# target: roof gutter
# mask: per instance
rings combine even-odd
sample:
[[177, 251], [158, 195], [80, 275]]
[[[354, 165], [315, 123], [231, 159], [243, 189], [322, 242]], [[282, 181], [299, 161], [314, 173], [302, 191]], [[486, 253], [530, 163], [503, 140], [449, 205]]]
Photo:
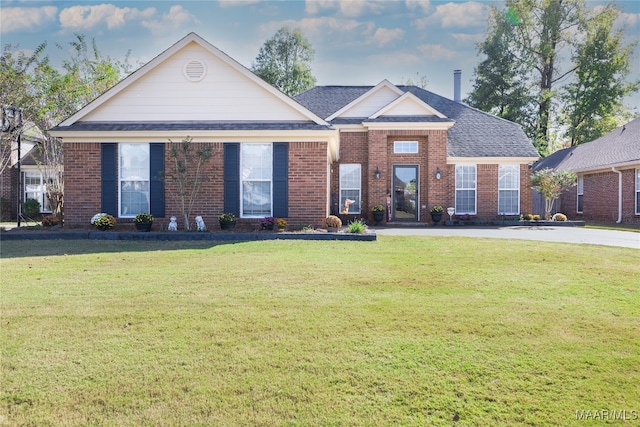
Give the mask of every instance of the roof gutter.
[[615, 167], [611, 167], [612, 171], [617, 173], [618, 175], [618, 218], [616, 222], [619, 225], [622, 221], [622, 172], [618, 170], [617, 171]]

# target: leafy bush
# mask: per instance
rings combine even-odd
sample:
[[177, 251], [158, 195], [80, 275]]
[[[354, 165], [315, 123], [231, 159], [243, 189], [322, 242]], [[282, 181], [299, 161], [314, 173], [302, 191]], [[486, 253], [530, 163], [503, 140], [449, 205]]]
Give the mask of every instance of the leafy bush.
[[154, 221], [154, 217], [150, 214], [146, 213], [140, 213], [136, 215], [135, 220], [136, 223], [151, 223]]
[[260, 224], [262, 228], [273, 228], [276, 222], [276, 220], [274, 217], [270, 216], [266, 217], [265, 217], [260, 220]]
[[350, 233], [361, 234], [365, 233], [367, 228], [365, 224], [360, 220], [354, 220], [348, 224], [347, 229], [346, 227], [346, 232]]
[[278, 218], [276, 221], [278, 229], [279, 228], [284, 228], [287, 226], [287, 222], [286, 219], [282, 218]]
[[439, 205], [436, 205], [432, 207], [430, 211], [432, 213], [442, 213], [444, 211], [443, 207]]
[[329, 215], [325, 220], [325, 226], [327, 227], [331, 227], [338, 228], [342, 226], [342, 222], [340, 218], [334, 215]]
[[385, 209], [383, 205], [381, 204], [377, 204], [379, 205], [375, 205], [372, 209], [372, 212], [384, 212]]
[[27, 199], [24, 203], [23, 207], [24, 211], [24, 214], [28, 217], [32, 218], [38, 216], [40, 213], [40, 209], [41, 205], [40, 204], [37, 200], [33, 199]]
[[237, 219], [236, 215], [227, 211], [219, 216], [219, 221], [226, 222], [235, 222]]
[[47, 215], [42, 217], [42, 226], [47, 227], [55, 226], [61, 224], [61, 219], [58, 217], [54, 215]]
[[116, 223], [116, 219], [112, 216], [108, 214], [104, 213], [99, 213], [94, 215], [91, 220], [91, 224], [96, 226], [97, 228], [102, 229], [113, 228]]

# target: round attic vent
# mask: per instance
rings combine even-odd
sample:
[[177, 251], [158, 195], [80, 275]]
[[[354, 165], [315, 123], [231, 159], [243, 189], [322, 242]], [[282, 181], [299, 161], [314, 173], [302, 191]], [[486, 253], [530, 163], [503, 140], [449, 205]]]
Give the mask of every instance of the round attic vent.
[[204, 63], [198, 60], [191, 60], [185, 64], [184, 69], [184, 74], [188, 81], [196, 82], [201, 80], [205, 77], [206, 69]]

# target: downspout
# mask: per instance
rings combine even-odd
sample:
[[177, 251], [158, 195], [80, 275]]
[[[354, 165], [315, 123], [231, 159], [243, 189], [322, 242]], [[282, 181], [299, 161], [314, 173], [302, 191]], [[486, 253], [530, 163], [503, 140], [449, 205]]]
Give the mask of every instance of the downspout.
[[622, 172], [618, 170], [617, 171], [615, 167], [611, 167], [612, 171], [617, 173], [618, 175], [618, 219], [615, 223], [620, 224], [622, 221], [622, 199], [623, 201], [622, 194]]

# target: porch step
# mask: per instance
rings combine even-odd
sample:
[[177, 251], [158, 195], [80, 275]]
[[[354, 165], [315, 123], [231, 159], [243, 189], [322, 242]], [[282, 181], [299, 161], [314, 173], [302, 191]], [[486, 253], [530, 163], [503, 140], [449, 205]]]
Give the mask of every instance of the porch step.
[[393, 228], [418, 228], [430, 226], [428, 225], [430, 224], [422, 222], [406, 221], [393, 221], [391, 222], [387, 222], [384, 226], [384, 227]]

